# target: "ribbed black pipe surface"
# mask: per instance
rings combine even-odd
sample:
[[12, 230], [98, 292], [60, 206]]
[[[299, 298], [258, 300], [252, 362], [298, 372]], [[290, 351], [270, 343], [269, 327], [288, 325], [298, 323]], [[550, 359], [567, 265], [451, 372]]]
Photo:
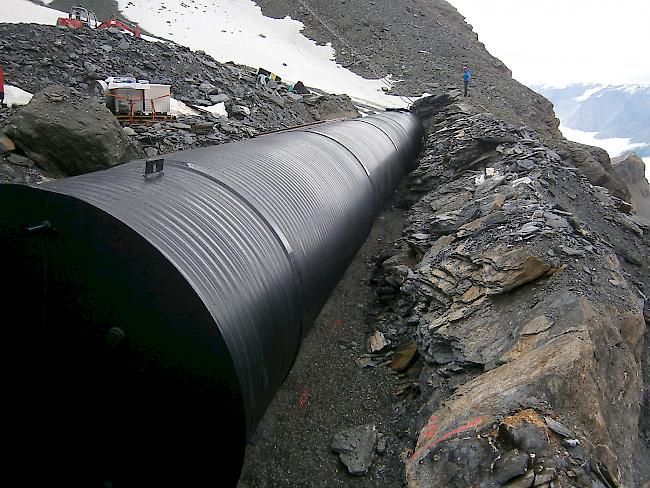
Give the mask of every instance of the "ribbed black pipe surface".
[[0, 254], [6, 259], [5, 278], [13, 285], [4, 300], [21, 315], [6, 332], [6, 343], [13, 344], [5, 359], [13, 372], [6, 381], [15, 422], [8, 437], [16, 440], [16, 466], [27, 458], [48, 468], [27, 472], [25, 479], [65, 479], [69, 485], [99, 486], [108, 479], [116, 486], [230, 486], [239, 476], [245, 445], [294, 362], [302, 337], [369, 233], [374, 218], [421, 147], [422, 130], [418, 118], [406, 112], [391, 113], [271, 135], [248, 141], [165, 155], [164, 175], [145, 179], [143, 161], [133, 161], [108, 170], [31, 187], [0, 185]]

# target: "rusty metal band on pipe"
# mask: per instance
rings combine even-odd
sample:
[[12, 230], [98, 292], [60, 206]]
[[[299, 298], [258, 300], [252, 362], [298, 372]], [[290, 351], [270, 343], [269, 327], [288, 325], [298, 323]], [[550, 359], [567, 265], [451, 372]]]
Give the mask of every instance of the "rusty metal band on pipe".
[[14, 422], [7, 437], [15, 443], [15, 465], [34, 463], [43, 469], [26, 471], [25, 478], [46, 476], [95, 487], [109, 480], [113, 486], [231, 486], [239, 477], [245, 446], [294, 362], [303, 336], [370, 231], [375, 218], [420, 149], [423, 133], [419, 120], [409, 112], [395, 111], [365, 118], [274, 134], [252, 140], [165, 155], [163, 174], [143, 179], [144, 161], [134, 161], [103, 171], [34, 186], [0, 185], [0, 254], [6, 260], [4, 278], [11, 286], [4, 296], [5, 307], [18, 312], [4, 334], [9, 348], [5, 378]]

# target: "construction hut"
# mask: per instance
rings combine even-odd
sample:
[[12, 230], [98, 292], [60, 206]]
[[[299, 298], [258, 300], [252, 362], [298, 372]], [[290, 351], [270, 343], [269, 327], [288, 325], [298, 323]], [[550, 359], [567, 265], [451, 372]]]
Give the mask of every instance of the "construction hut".
[[110, 77], [105, 80], [96, 81], [106, 96], [106, 106], [117, 116], [149, 116], [168, 115], [170, 110], [171, 85], [153, 84], [146, 80], [139, 80], [129, 77]]

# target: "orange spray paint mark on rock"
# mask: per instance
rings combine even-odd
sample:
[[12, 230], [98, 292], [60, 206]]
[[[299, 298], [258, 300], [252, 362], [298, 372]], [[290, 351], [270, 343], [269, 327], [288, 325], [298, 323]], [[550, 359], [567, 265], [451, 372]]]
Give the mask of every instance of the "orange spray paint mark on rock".
[[435, 416], [431, 416], [427, 424], [423, 430], [422, 435], [424, 439], [428, 440], [436, 434], [437, 430], [438, 423], [441, 417]]
[[450, 438], [458, 434], [472, 429], [484, 423], [485, 417], [476, 417], [461, 426], [446, 433], [438, 437], [436, 435], [440, 418], [437, 416], [432, 416], [425, 427], [422, 432], [422, 438], [426, 441], [423, 446], [417, 449], [409, 459], [407, 464], [411, 464], [413, 461], [421, 459], [423, 454], [441, 442]]
[[298, 401], [298, 405], [301, 409], [307, 406], [309, 402], [309, 390], [308, 388], [304, 388], [304, 389], [301, 393]]

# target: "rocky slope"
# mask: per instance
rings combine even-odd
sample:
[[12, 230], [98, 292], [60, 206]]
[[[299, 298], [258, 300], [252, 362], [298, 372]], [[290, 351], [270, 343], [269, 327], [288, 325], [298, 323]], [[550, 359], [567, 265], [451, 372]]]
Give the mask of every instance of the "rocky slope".
[[421, 194], [412, 209], [401, 252], [391, 259], [391, 265], [407, 264], [412, 272], [401, 287], [402, 299], [408, 305], [425, 365], [417, 385], [429, 397], [418, 411], [425, 414], [415, 449], [406, 464], [408, 486], [550, 486], [632, 486], [649, 475], [647, 461], [638, 476], [635, 458], [648, 413], [647, 394], [643, 410], [638, 409], [643, 393], [642, 370], [649, 350], [642, 340], [648, 315], [650, 246], [647, 239], [648, 221], [620, 211], [626, 208], [605, 189], [591, 185], [585, 175], [566, 165], [566, 160], [548, 147], [529, 129], [516, 128], [482, 111], [441, 98], [429, 126], [427, 149], [412, 177], [410, 189]]
[[[251, 137], [259, 133], [342, 116], [358, 116], [357, 111], [348, 97], [316, 94], [304, 96], [288, 92], [285, 85], [258, 85], [254, 70], [248, 67], [217, 63], [209, 56], [172, 43], [150, 42], [116, 32], [61, 29], [53, 26], [0, 24], [0, 52], [6, 83], [34, 93], [56, 83], [68, 87], [75, 102], [84, 106], [97, 80], [116, 75], [129, 75], [155, 83], [166, 83], [172, 85], [172, 97], [198, 109], [194, 114], [172, 121], [135, 125], [127, 133], [150, 156]], [[39, 180], [38, 169], [22, 160], [17, 165], [4, 159], [0, 162], [2, 181], [17, 179], [27, 182]], [[224, 102], [228, 117], [218, 116], [201, 109], [219, 102]], [[0, 130], [15, 109], [0, 108]], [[91, 95], [102, 103], [104, 97]]]
[[331, 42], [336, 50], [337, 60], [354, 71], [368, 77], [378, 77], [390, 72], [399, 81], [394, 89], [402, 94], [439, 93], [461, 85], [462, 65], [472, 66], [474, 80], [470, 92], [472, 104], [516, 126], [525, 125], [534, 130], [549, 147], [567, 154], [571, 159], [567, 163], [582, 168], [592, 183], [605, 186], [624, 199], [630, 199], [625, 186], [611, 167], [608, 157], [602, 150], [566, 141], [557, 128], [559, 123], [548, 100], [512, 78], [512, 73], [501, 61], [489, 54], [475, 32], [454, 7], [443, 0], [419, 0], [400, 2], [384, 0], [337, 1], [314, 0], [257, 0], [265, 14], [280, 17], [290, 15], [306, 24], [305, 34], [321, 42]]
[[[650, 308], [647, 301], [650, 279], [650, 221], [630, 212], [630, 206], [603, 187], [595, 186], [562, 155], [545, 145], [531, 128], [513, 126], [452, 93], [419, 102], [415, 108], [427, 123], [428, 139], [418, 167], [406, 178], [394, 203], [405, 210], [402, 236], [393, 240], [394, 230], [383, 235], [390, 240], [375, 255], [373, 276], [347, 277], [339, 294], [345, 297], [343, 311], [331, 302], [293, 371], [265, 418], [260, 439], [248, 451], [241, 487], [367, 486], [452, 487], [644, 487], [650, 473], [648, 369]], [[387, 371], [394, 375], [393, 392], [386, 394]], [[341, 457], [341, 464], [335, 466], [326, 444]], [[345, 470], [364, 477], [358, 480], [345, 475]], [[367, 282], [376, 298], [367, 298]], [[359, 316], [359, 308], [368, 310], [363, 320]], [[332, 326], [344, 317], [345, 327]], [[394, 208], [385, 216], [396, 219]]]

